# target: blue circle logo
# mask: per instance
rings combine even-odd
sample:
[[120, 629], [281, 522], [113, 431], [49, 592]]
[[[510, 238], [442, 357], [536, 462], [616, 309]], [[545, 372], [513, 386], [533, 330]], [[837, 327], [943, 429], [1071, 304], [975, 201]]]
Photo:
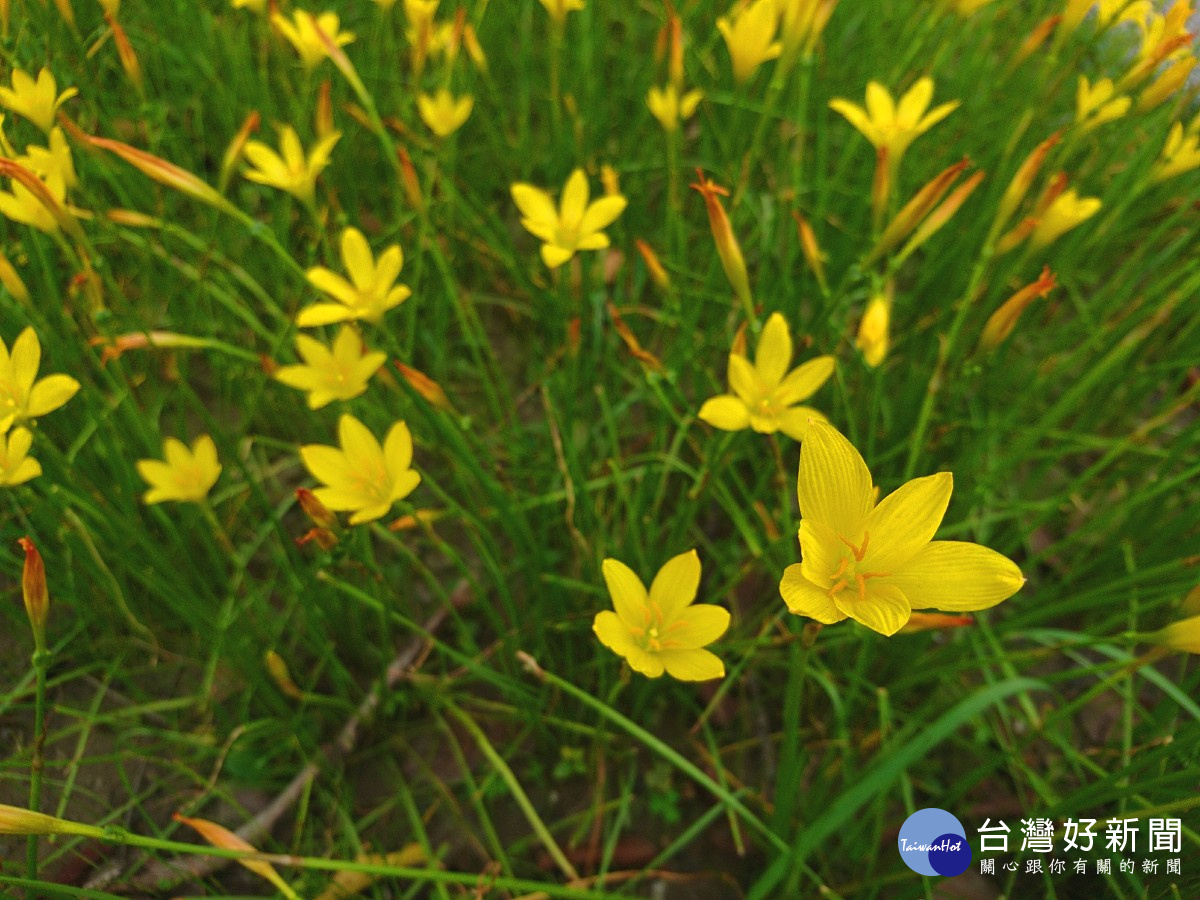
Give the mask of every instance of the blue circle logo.
[[923, 875], [952, 877], [961, 874], [972, 864], [972, 851], [963, 827], [957, 818], [948, 812], [938, 808], [926, 808], [913, 813], [904, 823], [899, 833], [898, 846], [901, 858], [910, 869]]

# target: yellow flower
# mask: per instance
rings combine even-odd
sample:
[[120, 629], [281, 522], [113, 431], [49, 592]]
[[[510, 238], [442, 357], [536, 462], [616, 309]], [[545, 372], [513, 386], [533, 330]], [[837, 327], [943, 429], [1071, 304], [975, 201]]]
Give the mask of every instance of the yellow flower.
[[0, 432], [6, 431], [12, 424], [39, 417], [64, 405], [80, 388], [80, 383], [68, 375], [56, 374], [38, 380], [37, 375], [41, 359], [41, 345], [33, 328], [26, 327], [15, 339], [10, 356], [7, 345], [0, 341]]
[[[46, 205], [43, 198], [31, 191], [29, 187], [14, 178], [11, 184], [11, 192], [0, 191], [0, 213], [12, 221], [29, 225], [47, 234], [56, 234], [61, 228], [59, 217]], [[66, 186], [61, 174], [53, 173], [48, 176], [40, 179], [45, 187], [49, 200], [58, 204], [60, 212], [65, 209]]]
[[931, 540], [942, 520], [952, 492], [953, 476], [947, 472], [908, 481], [876, 506], [872, 477], [858, 451], [833, 426], [817, 421], [801, 447], [798, 486], [802, 562], [786, 568], [779, 589], [791, 612], [831, 624], [849, 617], [884, 635], [894, 634], [907, 623], [913, 608], [936, 608], [953, 613], [991, 608], [1019, 590], [1025, 580], [1012, 560], [984, 546], [967, 542]]
[[615, 559], [604, 559], [602, 570], [615, 611], [605, 610], [594, 616], [593, 631], [603, 644], [625, 659], [634, 670], [651, 678], [660, 677], [665, 671], [673, 677], [685, 681], [701, 681], [724, 677], [724, 664], [715, 654], [702, 648], [716, 640], [729, 628], [730, 614], [726, 609], [712, 604], [693, 606], [700, 580], [701, 566], [696, 550], [669, 559], [657, 573], [648, 592], [639, 577], [626, 565]]
[[0, 486], [17, 486], [43, 474], [39, 462], [28, 455], [32, 442], [32, 434], [27, 428], [16, 428], [6, 435], [0, 435]]
[[151, 488], [142, 498], [147, 505], [168, 501], [191, 502], [203, 502], [217, 480], [222, 469], [219, 463], [215, 444], [210, 436], [202, 435], [194, 441], [190, 450], [183, 442], [175, 438], [167, 438], [164, 443], [165, 461], [153, 459], [141, 459], [136, 464], [138, 472]]
[[331, 151], [342, 135], [336, 131], [320, 139], [306, 157], [295, 129], [289, 125], [280, 128], [280, 154], [261, 142], [252, 140], [245, 145], [244, 152], [245, 158], [254, 168], [244, 171], [244, 176], [250, 180], [286, 191], [308, 205], [312, 203], [315, 195], [315, 183], [319, 174], [328, 164]]
[[956, 101], [948, 102], [929, 110], [934, 90], [933, 79], [926, 77], [917, 81], [903, 96], [897, 104], [883, 84], [871, 81], [866, 88], [866, 109], [842, 98], [832, 99], [828, 106], [842, 115], [878, 149], [886, 149], [889, 168], [893, 175], [897, 170], [902, 156], [914, 140], [948, 115], [960, 104]]
[[732, 22], [727, 16], [717, 19], [717, 28], [724, 38], [730, 55], [735, 82], [741, 84], [747, 81], [762, 63], [780, 56], [783, 47], [775, 38], [778, 21], [774, 0], [755, 0], [750, 5], [742, 7], [734, 16]]
[[231, 0], [231, 5], [233, 9], [243, 8], [248, 9], [257, 14], [264, 14], [267, 10], [268, 4], [268, 0]]
[[1186, 135], [1182, 123], [1176, 122], [1172, 127], [1162, 151], [1151, 171], [1152, 180], [1161, 181], [1200, 167], [1200, 135], [1193, 133]]
[[459, 129], [469, 117], [473, 108], [473, 97], [466, 95], [457, 99], [445, 88], [439, 88], [434, 95], [420, 94], [417, 98], [417, 106], [420, 116], [426, 125], [440, 138], [445, 138]]
[[297, 350], [305, 364], [280, 367], [275, 374], [276, 379], [289, 386], [309, 392], [308, 404], [311, 409], [319, 409], [334, 400], [348, 400], [365, 393], [369, 380], [385, 362], [386, 354], [382, 352], [366, 352], [361, 338], [353, 328], [343, 325], [331, 348], [307, 335], [298, 335], [296, 339]]
[[880, 294], [872, 297], [867, 306], [860, 323], [856, 339], [856, 345], [861, 351], [868, 366], [875, 369], [885, 360], [889, 345], [889, 332], [891, 300], [886, 294]]
[[1086, 77], [1081, 75], [1078, 82], [1076, 101], [1076, 123], [1080, 125], [1082, 131], [1086, 132], [1100, 125], [1124, 116], [1131, 106], [1132, 100], [1127, 96], [1114, 96], [1114, 86], [1112, 80], [1107, 78], [1100, 79], [1093, 87]]
[[824, 30], [839, 0], [774, 0], [780, 22], [780, 32], [783, 47], [782, 64], [789, 67], [799, 53], [807, 54], [811, 53]]
[[24, 156], [18, 157], [15, 161], [34, 172], [45, 181], [56, 177], [62, 180], [65, 190], [69, 191], [78, 185], [78, 179], [74, 166], [71, 151], [61, 128], [55, 126], [49, 133], [48, 147], [28, 145]]
[[409, 429], [402, 420], [393, 424], [382, 446], [365, 425], [349, 414], [343, 414], [339, 421], [339, 448], [322, 445], [304, 445], [299, 451], [308, 470], [325, 485], [312, 493], [330, 509], [341, 511], [354, 510], [350, 524], [370, 522], [383, 516], [395, 502], [407, 496], [420, 483], [420, 475], [411, 468], [413, 446]]
[[12, 75], [12, 88], [0, 87], [0, 104], [25, 118], [48, 134], [54, 126], [57, 111], [64, 102], [79, 93], [75, 87], [71, 87], [58, 94], [55, 78], [48, 68], [42, 67], [35, 82], [33, 78], [21, 69], [14, 69]]
[[603, 249], [609, 246], [609, 238], [602, 231], [620, 215], [627, 205], [626, 198], [620, 195], [603, 197], [589, 204], [589, 188], [587, 178], [582, 169], [575, 169], [566, 182], [558, 209], [545, 191], [525, 183], [512, 184], [511, 195], [523, 216], [521, 223], [531, 234], [545, 242], [541, 249], [542, 259], [548, 267], [554, 268], [570, 260], [577, 251]]
[[1172, 650], [1200, 654], [1200, 616], [1191, 616], [1177, 621], [1158, 631], [1140, 636], [1142, 640], [1156, 644]]
[[380, 322], [385, 312], [399, 305], [412, 294], [406, 285], [395, 283], [403, 266], [403, 254], [399, 244], [394, 244], [385, 249], [377, 262], [362, 232], [351, 226], [342, 231], [340, 249], [344, 266], [350, 277], [349, 281], [323, 266], [308, 269], [307, 278], [312, 285], [337, 302], [316, 304], [300, 311], [296, 323], [301, 327], [312, 327], [344, 321], [363, 320], [374, 324]]
[[722, 430], [735, 431], [749, 427], [760, 433], [781, 432], [798, 441], [805, 439], [811, 419], [824, 420], [824, 416], [812, 408], [795, 405], [814, 394], [834, 372], [835, 357], [827, 355], [809, 361], [787, 373], [793, 352], [793, 343], [784, 316], [773, 312], [763, 329], [753, 365], [740, 353], [729, 354], [728, 381], [733, 392], [706, 400], [698, 414], [700, 419]]
[[1036, 250], [1046, 246], [1068, 231], [1092, 216], [1101, 209], [1101, 200], [1097, 198], [1079, 198], [1075, 189], [1068, 189], [1059, 195], [1044, 213], [1029, 238], [1030, 248]]
[[543, 6], [557, 25], [561, 26], [565, 21], [567, 14], [572, 11], [581, 10], [585, 8], [585, 0], [540, 0]]
[[664, 88], [650, 87], [647, 97], [647, 106], [666, 132], [674, 132], [678, 127], [680, 122], [691, 118], [703, 96], [700, 90], [692, 90], [680, 96], [674, 83], [668, 83]]
[[325, 12], [315, 16], [311, 13], [301, 10], [295, 10], [291, 22], [282, 14], [276, 13], [271, 20], [272, 24], [284, 38], [288, 40], [297, 52], [306, 70], [312, 71], [322, 60], [328, 57], [328, 49], [317, 29], [334, 45], [340, 47], [352, 42], [356, 37], [353, 33], [339, 31], [340, 23], [338, 15], [333, 12]]

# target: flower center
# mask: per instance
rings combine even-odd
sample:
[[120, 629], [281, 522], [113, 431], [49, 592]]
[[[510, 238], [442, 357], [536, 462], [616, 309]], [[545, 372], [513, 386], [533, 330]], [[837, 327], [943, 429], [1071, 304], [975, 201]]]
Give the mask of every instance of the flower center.
[[653, 652], [679, 647], [680, 642], [665, 636], [687, 625], [685, 621], [677, 621], [665, 626], [664, 618], [661, 608], [655, 603], [648, 601], [643, 610], [646, 626], [630, 628], [631, 633], [638, 639], [638, 643], [642, 649]]
[[859, 548], [844, 537], [838, 537], [849, 548], [850, 553], [843, 556], [837, 568], [831, 575], [831, 585], [827, 593], [832, 599], [853, 584], [857, 586], [858, 599], [863, 602], [866, 598], [866, 583], [868, 578], [885, 576], [890, 573], [880, 572], [858, 571], [856, 567], [864, 561], [869, 542], [869, 533], [864, 532], [862, 544]]

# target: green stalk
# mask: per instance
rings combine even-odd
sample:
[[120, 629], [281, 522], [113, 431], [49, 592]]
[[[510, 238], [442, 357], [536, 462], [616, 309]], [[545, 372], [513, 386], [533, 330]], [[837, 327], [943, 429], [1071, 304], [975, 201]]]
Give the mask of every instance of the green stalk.
[[[35, 674], [35, 709], [34, 738], [32, 750], [29, 809], [35, 812], [41, 812], [42, 777], [44, 761], [46, 682], [50, 653], [45, 644], [44, 636], [35, 629], [35, 650], [32, 656], [32, 663]], [[27, 840], [27, 877], [31, 880], [38, 879], [38, 836], [32, 833]]]

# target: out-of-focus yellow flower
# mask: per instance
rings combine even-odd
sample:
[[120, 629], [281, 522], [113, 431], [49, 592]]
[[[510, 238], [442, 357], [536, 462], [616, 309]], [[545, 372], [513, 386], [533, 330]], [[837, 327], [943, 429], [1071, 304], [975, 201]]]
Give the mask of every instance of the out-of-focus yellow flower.
[[278, 31], [296, 50], [306, 70], [311, 71], [330, 54], [321, 33], [336, 46], [341, 47], [355, 40], [354, 33], [340, 31], [339, 16], [333, 12], [325, 12], [315, 16], [307, 11], [295, 10], [291, 21], [277, 12], [271, 19], [272, 24]]
[[[48, 234], [55, 234], [60, 230], [65, 213], [65, 184], [61, 175], [56, 173], [40, 180], [45, 191], [36, 193], [20, 181], [13, 179], [10, 192], [0, 191], [0, 213], [13, 221], [29, 225]], [[57, 204], [58, 214], [48, 204]]]
[[584, 9], [586, 5], [585, 0], [539, 0], [554, 22], [561, 27], [565, 21], [567, 14], [572, 11], [576, 11]]
[[969, 17], [993, 1], [991, 0], [942, 0], [944, 6], [948, 9], [964, 17]]
[[315, 304], [300, 311], [296, 323], [301, 327], [312, 327], [345, 321], [363, 320], [376, 325], [387, 311], [399, 305], [412, 294], [407, 285], [395, 284], [403, 265], [403, 252], [398, 244], [389, 245], [376, 260], [364, 235], [356, 228], [348, 227], [342, 231], [340, 247], [343, 264], [349, 276], [349, 280], [324, 267], [311, 267], [306, 274], [311, 284], [336, 302]]
[[6, 344], [0, 340], [0, 432], [7, 430], [12, 424], [38, 418], [62, 406], [71, 399], [80, 388], [79, 382], [70, 376], [58, 374], [37, 378], [41, 360], [41, 345], [33, 328], [26, 327], [17, 337], [10, 352]]
[[577, 251], [605, 249], [611, 244], [603, 230], [625, 210], [628, 201], [622, 195], [606, 196], [589, 203], [589, 189], [587, 177], [582, 169], [575, 169], [568, 178], [557, 209], [547, 192], [526, 183], [512, 184], [511, 195], [523, 217], [520, 224], [543, 243], [540, 256], [548, 267], [555, 268], [570, 260]]
[[312, 493], [331, 510], [345, 511], [354, 510], [349, 524], [370, 522], [383, 516], [395, 502], [407, 496], [420, 483], [420, 475], [411, 468], [413, 445], [408, 427], [402, 420], [393, 424], [382, 446], [366, 426], [348, 413], [339, 418], [339, 448], [322, 445], [306, 445], [300, 448], [301, 457], [311, 474], [325, 484]]
[[779, 17], [782, 48], [781, 64], [789, 67], [798, 55], [812, 53], [839, 0], [774, 0]]
[[1101, 207], [1101, 200], [1097, 198], [1080, 198], [1074, 189], [1068, 189], [1059, 195], [1042, 215], [1029, 238], [1031, 250], [1037, 250], [1043, 248], [1099, 211]]
[[679, 126], [680, 121], [685, 121], [693, 116], [697, 107], [703, 96], [701, 90], [692, 90], [680, 96], [679, 92], [673, 83], [669, 83], [662, 88], [652, 86], [649, 90], [646, 101], [649, 109], [666, 132], [674, 132]]
[[248, 9], [257, 14], [263, 14], [267, 11], [268, 5], [268, 0], [231, 0], [231, 5], [233, 9], [243, 8]]
[[14, 69], [12, 75], [12, 88], [0, 87], [0, 104], [27, 119], [48, 134], [54, 126], [58, 109], [69, 99], [79, 93], [74, 86], [57, 93], [57, 83], [49, 68], [43, 67], [35, 80], [21, 69]]
[[731, 58], [734, 79], [739, 84], [745, 83], [762, 63], [780, 57], [783, 45], [775, 39], [779, 21], [774, 0], [755, 0], [734, 13], [734, 18], [722, 17], [717, 20], [717, 27], [724, 38]]
[[1168, 179], [1200, 167], [1200, 133], [1185, 133], [1182, 123], [1176, 122], [1172, 127], [1162, 151], [1151, 171], [1151, 179], [1156, 182]]
[[465, 95], [456, 99], [446, 88], [439, 88], [433, 95], [421, 94], [417, 97], [417, 106], [420, 116], [426, 125], [440, 138], [445, 138], [459, 129], [465, 122], [472, 112], [474, 101], [472, 96]]
[[724, 664], [715, 654], [702, 648], [719, 638], [730, 626], [730, 613], [715, 604], [694, 605], [701, 574], [701, 566], [696, 550], [671, 558], [659, 571], [648, 592], [643, 582], [628, 566], [615, 559], [604, 559], [602, 570], [615, 610], [604, 610], [595, 616], [592, 629], [603, 644], [625, 659], [633, 670], [653, 679], [665, 673], [684, 681], [701, 681], [724, 677]]
[[706, 400], [697, 415], [700, 419], [722, 430], [733, 431], [751, 428], [756, 432], [769, 434], [780, 431], [797, 441], [802, 441], [808, 432], [810, 420], [824, 420], [824, 416], [813, 408], [796, 405], [813, 395], [831, 376], [835, 367], [835, 358], [830, 355], [817, 357], [788, 372], [793, 352], [793, 342], [785, 319], [780, 313], [773, 313], [764, 326], [753, 365], [743, 354], [733, 352], [729, 357], [727, 377], [732, 392]]
[[947, 472], [908, 481], [876, 506], [872, 477], [859, 452], [828, 423], [816, 422], [801, 447], [798, 487], [802, 562], [786, 568], [779, 590], [790, 611], [830, 625], [849, 617], [882, 634], [891, 636], [907, 623], [914, 608], [935, 608], [954, 613], [990, 608], [1017, 592], [1026, 581], [1010, 559], [984, 546], [967, 542], [931, 540], [944, 516], [952, 492], [953, 476]]
[[336, 131], [320, 139], [306, 156], [293, 126], [285, 125], [280, 130], [280, 152], [278, 153], [260, 141], [249, 141], [244, 147], [244, 156], [253, 167], [242, 172], [247, 179], [288, 192], [306, 204], [313, 203], [315, 196], [315, 185], [317, 177], [328, 164], [332, 150], [341, 137], [341, 132]]
[[856, 345], [862, 353], [865, 362], [872, 368], [878, 367], [886, 357], [890, 342], [890, 313], [893, 299], [885, 292], [872, 297], [868, 303], [861, 320], [856, 338]]
[[0, 486], [14, 486], [22, 484], [42, 474], [42, 468], [39, 462], [28, 455], [32, 442], [32, 434], [27, 428], [14, 428], [6, 435], [0, 435]]
[[1181, 55], [1192, 45], [1193, 37], [1188, 31], [1188, 22], [1193, 13], [1189, 0], [1179, 0], [1164, 14], [1152, 11], [1147, 13], [1143, 21], [1139, 22], [1142, 26], [1142, 41], [1134, 63], [1118, 82], [1117, 88], [1122, 91], [1127, 90], [1150, 76], [1165, 61]]
[[[190, 818], [174, 813], [174, 820], [193, 828], [207, 841], [214, 846], [222, 849], [254, 852], [258, 852], [256, 848], [244, 839], [220, 825], [205, 819]], [[271, 864], [260, 860], [248, 859], [238, 859], [239, 864], [273, 884], [288, 900], [299, 900], [299, 896], [277, 872]]]
[[387, 359], [384, 352], [366, 352], [362, 339], [353, 328], [343, 325], [331, 347], [303, 334], [296, 336], [296, 348], [304, 364], [280, 367], [275, 373], [275, 378], [286, 385], [308, 392], [308, 404], [311, 409], [319, 409], [334, 400], [348, 400], [365, 392], [369, 381]]
[[1152, 110], [1181, 89], [1187, 82], [1192, 71], [1197, 64], [1195, 56], [1187, 55], [1170, 64], [1162, 74], [1150, 85], [1142, 91], [1135, 106], [1136, 112], [1143, 113]]
[[28, 289], [15, 268], [6, 256], [0, 251], [0, 282], [19, 303], [28, 304], [31, 298]]
[[1091, 85], [1087, 77], [1081, 75], [1079, 78], [1076, 97], [1076, 123], [1084, 133], [1107, 122], [1120, 118], [1128, 112], [1132, 102], [1128, 96], [1114, 96], [1114, 86], [1111, 79], [1104, 78]]
[[886, 149], [888, 167], [894, 179], [904, 153], [914, 140], [951, 113], [959, 105], [958, 101], [951, 101], [929, 109], [934, 91], [934, 84], [932, 78], [924, 77], [917, 81], [896, 104], [887, 88], [875, 81], [869, 83], [866, 90], [866, 109], [841, 97], [830, 100], [829, 107], [844, 116], [877, 150]]
[[138, 472], [151, 488], [143, 497], [143, 501], [149, 505], [167, 501], [190, 502], [204, 502], [223, 469], [219, 463], [215, 444], [209, 435], [201, 435], [194, 441], [191, 450], [181, 441], [171, 436], [164, 441], [164, 453], [165, 461], [153, 459], [141, 459], [136, 464]]
[[1057, 285], [1056, 278], [1048, 266], [1044, 266], [1038, 280], [1022, 288], [1006, 300], [989, 318], [981, 334], [979, 345], [980, 350], [987, 352], [993, 350], [1011, 334], [1024, 310], [1035, 300], [1045, 296]]
[[48, 180], [56, 176], [62, 180], [65, 190], [70, 191], [78, 185], [78, 180], [74, 166], [71, 151], [61, 128], [55, 127], [49, 132], [48, 147], [30, 145], [26, 147], [25, 155], [16, 159], [17, 162], [34, 172], [44, 180]]

